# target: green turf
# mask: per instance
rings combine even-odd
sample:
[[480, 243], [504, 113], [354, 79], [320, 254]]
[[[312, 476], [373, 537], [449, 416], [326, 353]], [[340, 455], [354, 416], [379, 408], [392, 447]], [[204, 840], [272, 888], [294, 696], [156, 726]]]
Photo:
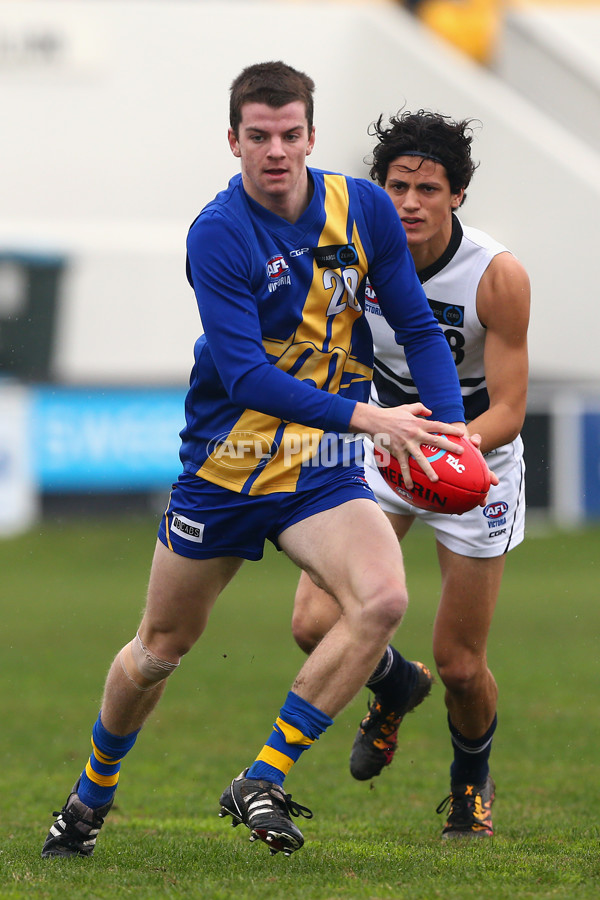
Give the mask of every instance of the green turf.
[[[49, 523], [23, 538], [0, 541], [3, 604], [0, 634], [0, 898], [178, 898], [328, 900], [419, 900], [477, 898], [597, 898], [600, 894], [598, 726], [599, 719], [598, 602], [600, 529], [529, 535], [525, 544], [510, 555], [490, 645], [490, 662], [500, 686], [499, 727], [493, 753], [493, 773], [498, 785], [494, 840], [466, 846], [442, 845], [435, 807], [447, 792], [450, 753], [441, 688], [402, 726], [401, 749], [393, 766], [371, 784], [353, 782], [348, 773], [348, 751], [367, 698], [364, 691], [293, 771], [286, 784], [297, 800], [315, 811], [315, 819], [302, 822], [306, 846], [290, 858], [270, 857], [263, 844], [250, 845], [245, 828], [232, 829], [217, 817], [219, 792], [260, 749], [303, 657], [291, 640], [289, 624], [296, 571], [284, 556], [269, 550], [263, 563], [247, 563], [218, 603], [205, 636], [174, 676], [160, 705], [124, 766], [117, 802], [90, 860], [41, 860], [39, 851], [55, 810], [61, 806], [88, 753], [90, 730], [98, 710], [104, 674], [116, 650], [132, 636], [141, 610], [155, 534], [154, 520]], [[397, 641], [407, 654], [431, 664], [430, 638], [439, 580], [430, 534], [423, 529], [411, 534], [405, 545], [411, 604]]]

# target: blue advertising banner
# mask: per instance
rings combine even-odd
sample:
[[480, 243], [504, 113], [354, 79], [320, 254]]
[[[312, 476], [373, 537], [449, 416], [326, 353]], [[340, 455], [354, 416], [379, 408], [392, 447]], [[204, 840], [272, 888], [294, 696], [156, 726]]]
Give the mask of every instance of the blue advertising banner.
[[[131, 388], [69, 387], [45, 385], [27, 388], [22, 407], [27, 421], [24, 432], [28, 437], [32, 488], [41, 493], [121, 491], [163, 491], [176, 480], [181, 470], [179, 455], [179, 433], [184, 424], [184, 402], [187, 388]], [[577, 505], [579, 518], [600, 519], [600, 409], [595, 404], [587, 404], [579, 411], [581, 468]]]
[[184, 410], [185, 388], [73, 388], [46, 386], [32, 389], [31, 412], [31, 435], [34, 473], [40, 490], [46, 492], [142, 490], [165, 489], [177, 478], [181, 469], [179, 458], [179, 433], [185, 423]]
[[583, 468], [583, 503], [585, 516], [589, 518], [600, 518], [600, 411], [585, 411], [582, 418], [582, 444]]

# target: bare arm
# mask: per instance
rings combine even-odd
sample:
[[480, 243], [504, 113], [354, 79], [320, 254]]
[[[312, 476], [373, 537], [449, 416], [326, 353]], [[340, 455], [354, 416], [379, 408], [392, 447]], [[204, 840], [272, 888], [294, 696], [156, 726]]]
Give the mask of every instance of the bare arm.
[[501, 253], [493, 259], [480, 282], [477, 298], [477, 308], [479, 319], [486, 328], [484, 355], [485, 374], [490, 402], [489, 409], [468, 424], [469, 433], [481, 435], [481, 451], [485, 453], [513, 440], [518, 434], [523, 424], [526, 408], [528, 373], [527, 331], [529, 322], [530, 296], [529, 278], [522, 264], [509, 253]]

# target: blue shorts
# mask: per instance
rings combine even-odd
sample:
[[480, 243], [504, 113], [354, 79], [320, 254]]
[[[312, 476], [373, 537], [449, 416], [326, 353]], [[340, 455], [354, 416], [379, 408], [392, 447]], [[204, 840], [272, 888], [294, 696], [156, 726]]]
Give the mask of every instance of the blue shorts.
[[304, 519], [353, 499], [361, 498], [376, 501], [372, 491], [368, 485], [361, 467], [353, 466], [339, 469], [329, 482], [318, 489], [298, 492], [281, 492], [252, 496], [229, 490], [184, 471], [172, 489], [167, 507], [160, 524], [158, 534], [159, 540], [178, 555], [193, 558], [210, 558], [233, 556], [249, 560], [262, 559], [265, 540], [269, 540], [279, 549], [277, 538], [285, 529]]

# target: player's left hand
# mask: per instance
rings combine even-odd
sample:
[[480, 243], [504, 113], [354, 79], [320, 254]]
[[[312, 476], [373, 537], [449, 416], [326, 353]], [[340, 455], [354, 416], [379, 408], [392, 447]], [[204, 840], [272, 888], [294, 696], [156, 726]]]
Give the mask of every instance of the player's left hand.
[[[479, 450], [481, 445], [482, 439], [480, 433], [475, 433], [473, 434], [468, 434], [469, 439]], [[488, 470], [490, 474], [490, 483], [495, 486], [499, 484], [499, 480], [497, 475], [488, 466]], [[484, 508], [487, 504], [489, 495], [486, 495], [479, 505]]]

